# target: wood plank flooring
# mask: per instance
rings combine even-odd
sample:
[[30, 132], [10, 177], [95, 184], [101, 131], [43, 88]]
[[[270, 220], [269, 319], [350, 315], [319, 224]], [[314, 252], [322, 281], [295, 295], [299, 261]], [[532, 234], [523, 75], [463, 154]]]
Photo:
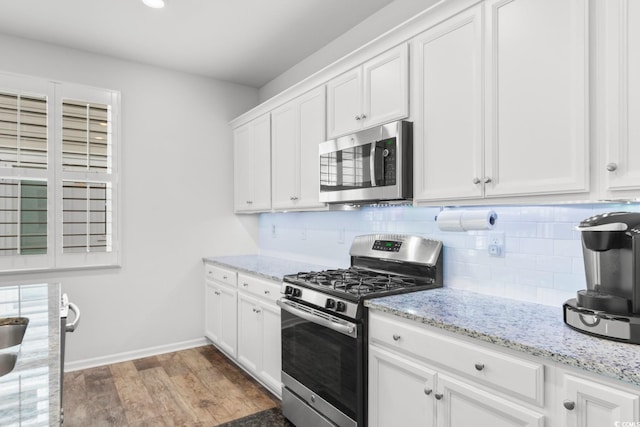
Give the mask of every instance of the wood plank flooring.
[[229, 360], [212, 345], [94, 368], [66, 373], [64, 379], [64, 427], [84, 426], [217, 426], [228, 422], [240, 420], [251, 415], [252, 426], [262, 411], [269, 417], [269, 426], [274, 425], [273, 416], [284, 426], [291, 425], [280, 417], [279, 400]]

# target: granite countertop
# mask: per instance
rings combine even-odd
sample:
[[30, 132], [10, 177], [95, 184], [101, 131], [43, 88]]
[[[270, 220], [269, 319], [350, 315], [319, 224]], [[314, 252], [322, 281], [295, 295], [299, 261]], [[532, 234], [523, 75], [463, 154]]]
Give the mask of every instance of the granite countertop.
[[60, 311], [60, 284], [32, 284], [34, 285], [0, 286], [0, 317], [23, 316], [30, 319], [21, 345], [1, 350], [0, 352], [19, 350], [17, 362], [13, 370], [0, 378], [0, 426], [58, 426], [60, 421], [60, 360], [59, 347]]
[[365, 306], [435, 327], [567, 365], [579, 368], [640, 387], [640, 345], [621, 343], [591, 336], [575, 331], [564, 324], [562, 308], [530, 303], [448, 288], [437, 289], [367, 300]]
[[258, 275], [270, 280], [281, 281], [284, 275], [305, 271], [317, 271], [329, 268], [325, 266], [278, 258], [258, 255], [239, 255], [236, 256], [204, 257], [203, 261], [221, 266], [222, 267], [232, 268], [246, 273]]

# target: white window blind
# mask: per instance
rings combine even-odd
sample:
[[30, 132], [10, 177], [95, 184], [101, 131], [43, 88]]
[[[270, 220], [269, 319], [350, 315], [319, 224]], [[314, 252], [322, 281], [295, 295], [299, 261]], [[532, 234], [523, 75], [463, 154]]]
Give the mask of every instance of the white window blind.
[[0, 166], [5, 167], [38, 168], [43, 169], [47, 168], [47, 97], [28, 96], [15, 93], [0, 92]]
[[46, 80], [0, 73], [0, 273], [8, 271], [118, 265], [119, 259], [117, 200], [118, 188], [117, 148], [118, 144], [119, 92], [66, 83], [54, 83]]

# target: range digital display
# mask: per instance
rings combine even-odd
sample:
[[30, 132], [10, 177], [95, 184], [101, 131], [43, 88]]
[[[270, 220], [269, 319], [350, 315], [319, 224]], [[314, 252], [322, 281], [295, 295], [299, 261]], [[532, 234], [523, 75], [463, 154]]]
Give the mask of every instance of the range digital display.
[[390, 252], [399, 252], [402, 243], [401, 241], [381, 240], [375, 240], [372, 249], [375, 250]]

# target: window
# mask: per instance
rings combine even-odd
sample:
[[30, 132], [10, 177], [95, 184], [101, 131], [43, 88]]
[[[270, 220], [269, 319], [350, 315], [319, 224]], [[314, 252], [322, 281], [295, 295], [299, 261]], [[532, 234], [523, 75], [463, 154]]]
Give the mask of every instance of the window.
[[118, 178], [117, 157], [118, 140], [119, 92], [0, 73], [0, 272], [23, 270], [117, 265], [119, 261], [117, 210]]

